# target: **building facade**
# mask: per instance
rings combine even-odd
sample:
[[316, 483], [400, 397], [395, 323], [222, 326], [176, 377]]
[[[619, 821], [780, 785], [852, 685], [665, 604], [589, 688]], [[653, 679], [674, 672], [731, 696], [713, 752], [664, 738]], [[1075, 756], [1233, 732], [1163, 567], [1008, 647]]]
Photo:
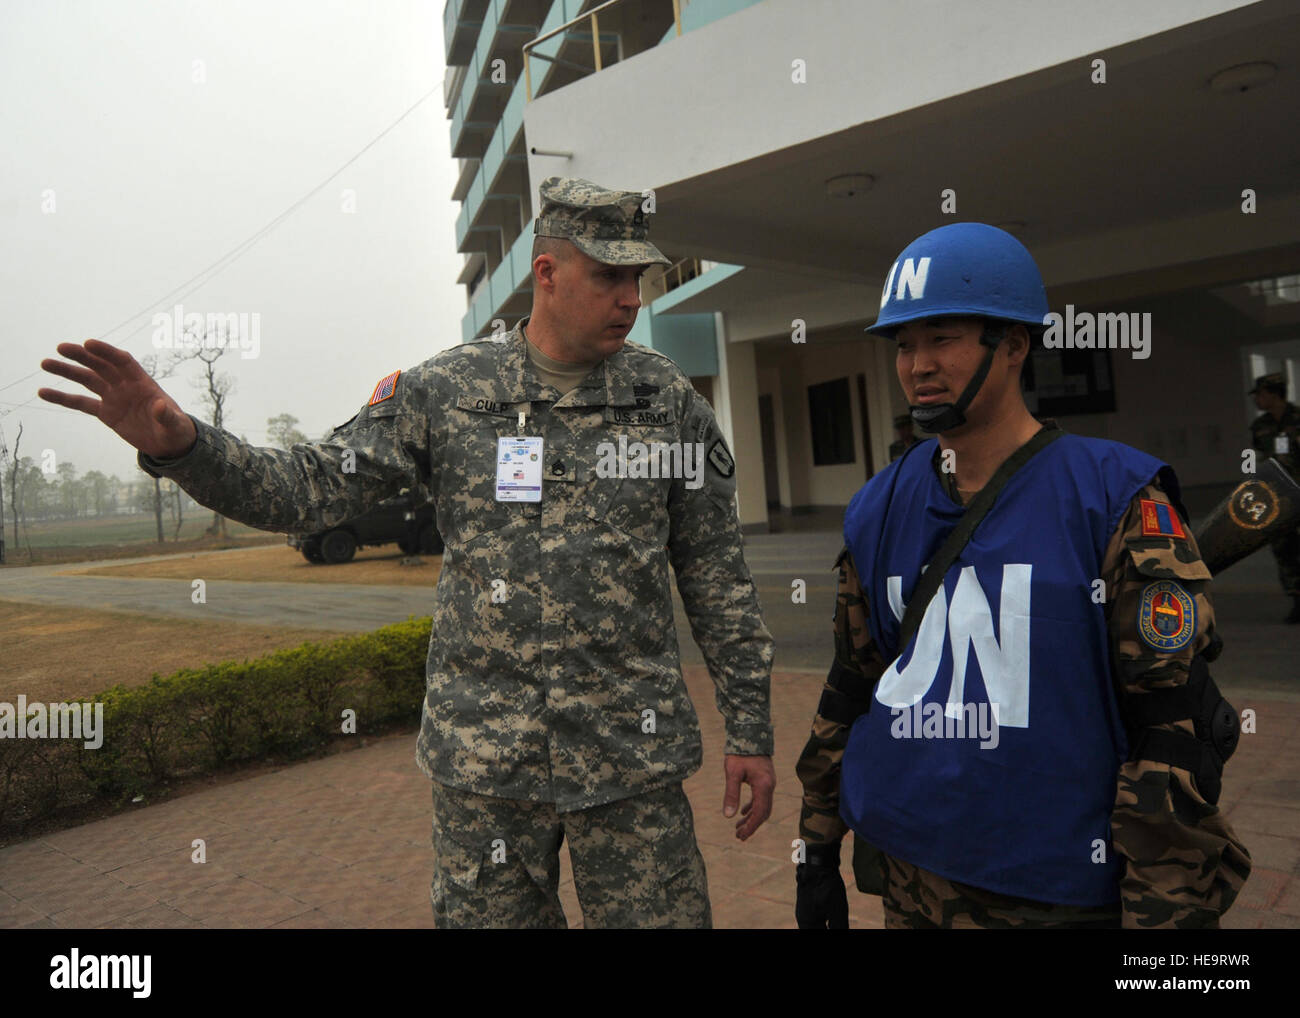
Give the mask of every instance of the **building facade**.
[[890, 344], [866, 335], [894, 256], [912, 237], [948, 222], [977, 219], [1015, 232], [1036, 256], [1061, 325], [1054, 344], [1033, 351], [1026, 380], [1030, 408], [1077, 433], [1122, 440], [1168, 460], [1205, 503], [1239, 479], [1253, 405], [1245, 393], [1253, 376], [1278, 369], [1300, 383], [1300, 138], [1292, 128], [1300, 100], [1300, 10], [1292, 3], [1195, 0], [894, 3], [866, 0], [448, 0], [445, 15], [448, 112], [462, 208], [456, 229], [469, 301], [461, 332], [466, 341], [513, 325], [530, 307], [531, 228], [537, 184], [550, 175], [578, 176], [654, 197], [653, 238], [675, 265], [646, 279], [635, 339], [673, 356], [713, 404], [736, 452], [741, 520], [751, 530], [780, 527], [787, 514], [844, 504], [887, 461], [894, 416], [904, 411]]

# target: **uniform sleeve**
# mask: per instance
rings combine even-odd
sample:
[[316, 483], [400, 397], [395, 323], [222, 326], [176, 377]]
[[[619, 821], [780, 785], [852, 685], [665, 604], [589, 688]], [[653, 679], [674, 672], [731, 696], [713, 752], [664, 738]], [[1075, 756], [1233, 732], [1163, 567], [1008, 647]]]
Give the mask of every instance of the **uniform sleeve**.
[[774, 655], [772, 635], [764, 624], [757, 593], [743, 553], [743, 541], [735, 501], [735, 465], [707, 401], [690, 391], [681, 431], [684, 441], [694, 443], [704, 456], [698, 483], [686, 477], [673, 482], [669, 500], [670, 525], [668, 551], [693, 636], [703, 655], [716, 688], [716, 701], [726, 727], [725, 754], [771, 755], [773, 744], [770, 710], [770, 673]]
[[434, 491], [437, 479], [437, 452], [431, 449], [430, 375], [424, 368], [397, 374], [392, 395], [366, 406], [322, 442], [295, 445], [290, 451], [249, 445], [228, 432], [193, 418], [198, 438], [190, 451], [175, 460], [158, 460], [138, 453], [138, 464], [148, 474], [174, 480], [199, 503], [227, 517], [260, 529], [286, 533], [308, 533], [326, 528], [353, 517], [404, 488], [418, 483]]
[[[1190, 771], [1161, 762], [1132, 757], [1120, 767], [1112, 823], [1113, 848], [1125, 862], [1120, 884], [1124, 928], [1179, 928], [1212, 927], [1235, 899], [1250, 870], [1250, 856], [1214, 802], [1208, 802]], [[1214, 613], [1208, 590], [1210, 576], [1186, 523], [1180, 523], [1183, 537], [1144, 535], [1141, 500], [1169, 503], [1159, 483], [1151, 483], [1136, 495], [1109, 543], [1103, 565], [1103, 580], [1115, 596], [1108, 598], [1108, 625], [1115, 650], [1117, 691], [1122, 713], [1125, 703], [1157, 689], [1185, 685], [1193, 656], [1203, 650], [1213, 639]], [[1194, 635], [1179, 650], [1158, 650], [1143, 636], [1140, 622], [1145, 597], [1152, 596], [1151, 606], [1170, 582], [1192, 599]], [[1192, 721], [1182, 720], [1151, 726], [1196, 736]], [[1169, 518], [1179, 520], [1176, 509], [1169, 507]]]
[[838, 843], [848, 831], [839, 813], [840, 765], [853, 721], [868, 709], [872, 688], [887, 667], [871, 637], [867, 619], [867, 602], [847, 547], [837, 558], [838, 577], [834, 625], [835, 662], [822, 694], [809, 739], [800, 756], [796, 770], [804, 790], [800, 822], [800, 836], [808, 845]]

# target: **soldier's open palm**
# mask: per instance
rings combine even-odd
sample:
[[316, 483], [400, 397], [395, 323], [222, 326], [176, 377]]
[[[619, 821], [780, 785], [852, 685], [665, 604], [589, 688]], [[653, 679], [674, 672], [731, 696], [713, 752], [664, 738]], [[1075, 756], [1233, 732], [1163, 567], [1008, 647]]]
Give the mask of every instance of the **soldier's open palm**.
[[100, 398], [69, 394], [54, 389], [40, 388], [38, 394], [43, 400], [94, 415], [134, 447], [155, 458], [164, 459], [180, 456], [193, 445], [196, 435], [193, 423], [180, 407], [141, 366], [129, 352], [95, 339], [89, 339], [84, 344], [62, 343], [56, 347], [59, 354], [78, 363], [74, 364], [48, 358], [40, 362], [43, 369], [81, 384]]

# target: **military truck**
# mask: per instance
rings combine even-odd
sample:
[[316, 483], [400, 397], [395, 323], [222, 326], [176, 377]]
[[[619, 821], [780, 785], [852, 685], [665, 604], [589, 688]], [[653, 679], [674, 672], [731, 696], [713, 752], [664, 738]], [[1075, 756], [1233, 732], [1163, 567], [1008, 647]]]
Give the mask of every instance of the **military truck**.
[[358, 548], [381, 545], [396, 542], [404, 553], [442, 554], [444, 545], [436, 526], [434, 505], [431, 501], [414, 499], [405, 491], [400, 495], [382, 502], [366, 512], [329, 529], [305, 535], [291, 535], [286, 542], [292, 547], [298, 549], [309, 562], [316, 564], [338, 564], [350, 561]]

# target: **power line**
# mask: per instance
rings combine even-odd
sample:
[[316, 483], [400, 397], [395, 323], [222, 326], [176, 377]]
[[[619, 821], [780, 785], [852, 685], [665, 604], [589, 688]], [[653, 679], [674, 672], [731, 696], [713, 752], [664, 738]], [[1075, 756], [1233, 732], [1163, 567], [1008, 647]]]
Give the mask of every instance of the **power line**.
[[[333, 181], [433, 95], [441, 89], [440, 84], [424, 94], [395, 120], [331, 174], [272, 220], [203, 270], [115, 326], [102, 335], [111, 335], [136, 318], [148, 313], [156, 306], [177, 299], [181, 300], [223, 271], [306, 202]], [[197, 281], [196, 286], [177, 297], [178, 292]], [[136, 328], [127, 338], [140, 330]]]
[[2, 391], [38, 375], [42, 373], [39, 369], [12, 382], [6, 384], [0, 387], [0, 391]]
[[[161, 304], [176, 300], [181, 302], [227, 268], [277, 227], [294, 212], [339, 176], [432, 96], [442, 89], [442, 85], [437, 85], [423, 95], [330, 175], [262, 227], [201, 271], [97, 337], [104, 339]], [[0, 420], [38, 398], [35, 394], [27, 400], [0, 412]], [[43, 373], [39, 370], [0, 387], [1, 391]], [[122, 339], [129, 339], [144, 328], [147, 323], [143, 323]]]

